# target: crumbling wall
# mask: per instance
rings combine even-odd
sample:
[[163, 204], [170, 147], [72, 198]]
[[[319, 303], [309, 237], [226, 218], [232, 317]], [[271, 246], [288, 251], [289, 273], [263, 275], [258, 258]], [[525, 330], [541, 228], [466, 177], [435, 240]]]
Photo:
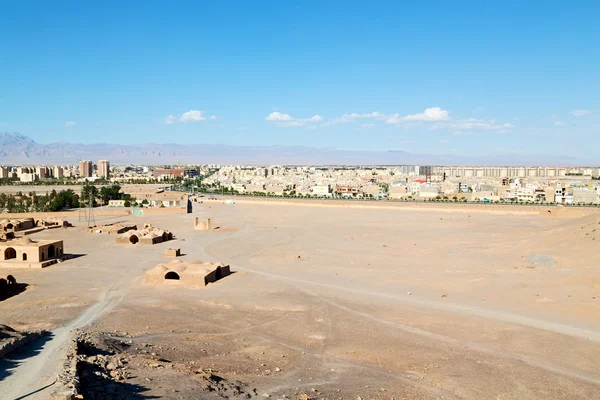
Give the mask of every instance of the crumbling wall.
[[79, 334], [76, 334], [71, 340], [66, 349], [66, 357], [63, 364], [63, 369], [59, 375], [58, 374], [54, 390], [49, 397], [49, 400], [72, 400], [82, 398], [79, 392], [79, 385], [80, 381], [79, 376], [79, 371], [80, 373], [78, 352], [79, 346]]
[[24, 345], [32, 341], [36, 340], [49, 333], [48, 331], [42, 330], [37, 331], [30, 331], [18, 332], [18, 335], [7, 339], [0, 342], [0, 359]]

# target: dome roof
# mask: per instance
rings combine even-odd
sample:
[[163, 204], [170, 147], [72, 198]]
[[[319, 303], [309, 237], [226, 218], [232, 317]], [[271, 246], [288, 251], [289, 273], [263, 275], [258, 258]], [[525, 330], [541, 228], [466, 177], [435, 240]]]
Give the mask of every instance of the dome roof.
[[32, 240], [27, 237], [23, 237], [17, 240], [18, 244], [23, 245], [27, 245], [33, 242], [32, 241]]

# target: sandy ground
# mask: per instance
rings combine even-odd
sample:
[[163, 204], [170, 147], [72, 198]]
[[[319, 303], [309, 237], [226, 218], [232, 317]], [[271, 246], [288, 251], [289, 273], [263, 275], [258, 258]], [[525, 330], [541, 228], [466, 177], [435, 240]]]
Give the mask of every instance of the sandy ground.
[[[196, 369], [203, 368], [244, 387], [245, 397], [337, 398], [558, 399], [600, 399], [600, 266], [598, 259], [600, 220], [596, 213], [578, 218], [556, 218], [504, 212], [472, 212], [467, 208], [434, 210], [285, 206], [276, 204], [207, 202], [195, 205], [194, 215], [130, 217], [126, 220], [140, 224], [147, 222], [173, 231], [180, 240], [151, 247], [117, 246], [114, 236], [83, 233], [84, 226], [35, 234], [33, 238], [63, 238], [66, 250], [81, 256], [42, 270], [1, 270], [30, 285], [25, 292], [0, 303], [0, 322], [18, 329], [53, 329], [53, 336], [21, 359], [0, 363], [0, 393], [7, 398], [46, 398], [60, 366], [63, 347], [72, 329], [84, 327], [93, 332], [107, 332], [131, 342], [132, 350], [148, 347], [174, 365], [171, 369], [146, 368], [141, 362], [126, 383], [136, 390], [130, 398], [212, 398], [208, 392], [200, 392]], [[180, 247], [185, 258], [230, 263], [236, 273], [204, 288], [189, 288], [176, 281], [157, 286], [144, 283], [144, 271], [167, 259], [162, 256], [166, 247]], [[192, 217], [211, 217], [218, 231], [193, 231]]]

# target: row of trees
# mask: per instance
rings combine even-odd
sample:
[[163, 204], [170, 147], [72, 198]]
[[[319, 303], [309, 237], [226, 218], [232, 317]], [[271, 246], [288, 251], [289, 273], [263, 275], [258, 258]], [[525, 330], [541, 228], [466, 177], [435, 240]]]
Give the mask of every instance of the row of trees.
[[123, 199], [127, 202], [134, 202], [131, 196], [120, 193], [121, 186], [117, 185], [105, 186], [99, 189], [94, 185], [86, 181], [82, 189], [81, 195], [76, 194], [72, 189], [62, 190], [58, 192], [54, 190], [44, 195], [38, 195], [34, 192], [29, 192], [26, 196], [21, 192], [17, 192], [14, 196], [10, 196], [5, 193], [0, 193], [0, 212], [5, 211], [11, 213], [40, 212], [53, 212], [86, 206], [91, 203], [93, 206], [97, 206], [99, 201], [103, 204], [107, 204], [111, 200], [116, 200]]
[[124, 200], [131, 203], [134, 199], [128, 194], [120, 193], [121, 185], [115, 184], [108, 186], [104, 186], [99, 189], [87, 180], [82, 188], [81, 197], [82, 206], [92, 204], [94, 207], [98, 205], [98, 201], [100, 201], [102, 205], [107, 205], [110, 200]]
[[30, 186], [51, 185], [72, 185], [77, 184], [77, 178], [73, 177], [74, 178], [50, 178], [44, 179], [34, 182], [22, 182], [17, 179], [19, 178], [0, 178], [0, 185]]
[[4, 193], [0, 193], [0, 211], [5, 210], [10, 213], [37, 211], [37, 212], [58, 211], [66, 209], [79, 207], [79, 196], [73, 190], [69, 189], [58, 192], [54, 190], [48, 194], [40, 196], [36, 195], [33, 192], [26, 196], [19, 192], [14, 196], [9, 196]]

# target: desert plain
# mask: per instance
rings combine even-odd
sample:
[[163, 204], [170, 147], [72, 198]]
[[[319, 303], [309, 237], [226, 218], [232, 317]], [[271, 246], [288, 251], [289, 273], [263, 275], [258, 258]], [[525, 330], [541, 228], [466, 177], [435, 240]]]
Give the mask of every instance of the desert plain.
[[[600, 399], [600, 213], [591, 209], [563, 217], [546, 215], [537, 208], [510, 206], [429, 205], [425, 206], [333, 203], [245, 201], [227, 205], [222, 201], [195, 202], [192, 214], [112, 217], [96, 217], [96, 222], [149, 223], [175, 233], [175, 240], [152, 246], [117, 245], [114, 235], [91, 234], [73, 213], [73, 228], [45, 231], [32, 235], [33, 239], [60, 238], [74, 258], [42, 269], [0, 269], [0, 275], [11, 274], [28, 285], [26, 291], [0, 302], [0, 323], [19, 330], [46, 329], [52, 334], [0, 361], [0, 399], [48, 399], [63, 365], [65, 349], [75, 330], [84, 331], [97, 345], [96, 354], [112, 354], [127, 365], [127, 376], [114, 382], [90, 373], [80, 381], [83, 398], [167, 399], [267, 398], [346, 399]], [[167, 247], [180, 247], [183, 259], [227, 263], [235, 273], [205, 287], [190, 287], [177, 280], [154, 285], [145, 282], [145, 271], [170, 260], [163, 255]], [[215, 230], [199, 231], [193, 229], [193, 218], [211, 218]]]

